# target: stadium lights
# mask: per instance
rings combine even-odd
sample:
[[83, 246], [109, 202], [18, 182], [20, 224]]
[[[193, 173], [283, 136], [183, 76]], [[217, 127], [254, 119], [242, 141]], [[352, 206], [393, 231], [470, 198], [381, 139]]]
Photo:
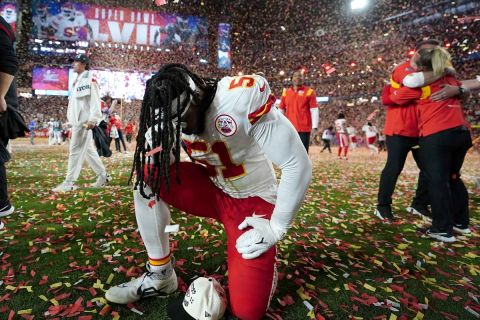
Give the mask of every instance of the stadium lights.
[[279, 73], [280, 76], [283, 76], [285, 73], [282, 69]]
[[351, 67], [355, 67], [356, 65], [356, 63], [355, 62], [351, 62], [350, 65]]
[[410, 50], [408, 53], [409, 56], [413, 56], [415, 53], [415, 51], [414, 50]]
[[452, 47], [451, 46], [450, 42], [449, 44], [448, 42], [445, 46], [448, 48]]
[[378, 57], [377, 60], [378, 62], [382, 62], [383, 61], [383, 57]]
[[351, 9], [354, 10], [358, 10], [362, 9], [366, 7], [368, 3], [368, 0], [352, 0], [351, 3]]
[[238, 76], [242, 76], [243, 74], [244, 73], [240, 71], [239, 73], [238, 71]]

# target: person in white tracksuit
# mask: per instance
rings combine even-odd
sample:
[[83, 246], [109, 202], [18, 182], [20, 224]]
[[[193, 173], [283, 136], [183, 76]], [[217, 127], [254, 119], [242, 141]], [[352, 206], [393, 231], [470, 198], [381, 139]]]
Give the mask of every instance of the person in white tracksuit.
[[64, 192], [73, 190], [77, 188], [75, 182], [78, 178], [84, 162], [86, 160], [97, 176], [96, 182], [92, 184], [92, 187], [101, 187], [111, 180], [93, 144], [93, 138], [91, 129], [98, 125], [102, 119], [101, 107], [101, 103], [98, 86], [96, 81], [88, 70], [89, 58], [84, 54], [79, 54], [74, 58], [73, 69], [78, 75], [73, 85], [69, 100], [67, 118], [72, 127], [67, 174], [64, 182], [52, 190], [54, 192]]

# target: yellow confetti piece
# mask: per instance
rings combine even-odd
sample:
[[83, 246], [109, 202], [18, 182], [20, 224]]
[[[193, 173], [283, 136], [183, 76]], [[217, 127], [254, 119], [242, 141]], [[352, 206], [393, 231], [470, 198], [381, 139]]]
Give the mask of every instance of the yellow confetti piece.
[[407, 249], [409, 245], [407, 244], [401, 243], [403, 244], [399, 244], [398, 247], [397, 245], [398, 249], [403, 250]]
[[120, 319], [120, 315], [118, 314], [117, 314], [111, 319], [116, 320]]
[[366, 283], [364, 284], [364, 288], [365, 288], [373, 292], [377, 291], [376, 290], [376, 288]]
[[478, 257], [480, 257], [480, 256], [475, 254], [476, 253], [470, 252], [466, 254], [465, 253], [465, 257], [475, 259]]
[[393, 265], [400, 274], [401, 272], [401, 270], [396, 263], [393, 263]]
[[311, 297], [304, 293], [304, 289], [305, 288], [301, 287], [300, 288], [296, 290], [297, 294], [301, 297], [302, 300], [310, 300], [311, 298]]
[[337, 287], [332, 290], [335, 292], [337, 292], [341, 290], [341, 289]]
[[110, 274], [108, 278], [107, 279], [106, 284], [111, 284], [112, 281], [114, 277], [114, 274]]
[[307, 315], [310, 319], [314, 319], [315, 317], [314, 311], [312, 310], [310, 310]]
[[422, 320], [424, 318], [424, 314], [422, 312], [418, 311], [414, 319], [415, 320]]
[[383, 266], [383, 262], [382, 262], [378, 260], [374, 260], [374, 263], [380, 266]]
[[389, 320], [396, 320], [397, 318], [398, 317], [394, 314], [391, 314], [389, 318]]
[[348, 285], [346, 284], [344, 284], [344, 288], [347, 292], [348, 291], [350, 290]]
[[33, 292], [32, 287], [33, 286], [21, 286], [18, 288], [23, 289], [25, 289], [29, 292]]
[[21, 310], [16, 313], [20, 315], [25, 314], [31, 314], [32, 310], [33, 309], [24, 309], [26, 310]]
[[313, 285], [308, 283], [304, 285], [306, 286], [306, 287], [312, 290], [315, 290], [316, 287]]
[[9, 285], [8, 284], [5, 288], [5, 289], [10, 290], [12, 291], [16, 289], [16, 287]]
[[93, 288], [99, 289], [103, 289], [103, 285], [104, 286], [99, 279], [98, 281], [97, 279], [97, 282], [93, 284]]
[[450, 289], [444, 287], [438, 286], [436, 287], [442, 291], [449, 293], [453, 293], [453, 291], [454, 290]]
[[336, 278], [330, 274], [327, 274], [327, 278], [328, 277], [333, 280], [335, 281], [338, 279]]
[[102, 304], [102, 305], [107, 304], [107, 302], [105, 298], [101, 297], [97, 297], [90, 300], [93, 303], [98, 302]]
[[393, 290], [391, 288], [387, 287], [381, 287], [384, 291], [389, 292], [393, 292]]
[[39, 298], [46, 302], [48, 301], [48, 298], [47, 297], [43, 295], [39, 295]]
[[71, 247], [66, 247], [68, 248], [64, 248], [62, 251], [62, 252], [66, 252], [71, 250]]
[[53, 298], [54, 299], [50, 299], [50, 301], [53, 305], [58, 306], [59, 304], [57, 300]]
[[62, 282], [58, 282], [56, 283], [52, 284], [51, 283], [50, 288], [57, 288], [61, 286], [62, 286]]
[[427, 304], [428, 305], [429, 304], [429, 300], [426, 296], [424, 299], [426, 305]]

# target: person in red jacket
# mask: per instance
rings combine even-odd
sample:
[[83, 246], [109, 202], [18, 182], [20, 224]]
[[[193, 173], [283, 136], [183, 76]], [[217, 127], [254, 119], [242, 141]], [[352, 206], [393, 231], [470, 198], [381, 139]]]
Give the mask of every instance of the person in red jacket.
[[[389, 94], [384, 90], [383, 100], [390, 105], [403, 105], [408, 104], [413, 100], [417, 100], [417, 112], [419, 120], [420, 148], [420, 155], [421, 165], [427, 177], [433, 217], [431, 227], [424, 230], [427, 235], [438, 240], [446, 242], [455, 242], [453, 231], [464, 234], [470, 233], [469, 224], [468, 191], [460, 177], [460, 172], [467, 151], [472, 145], [471, 135], [469, 130], [470, 126], [465, 118], [460, 99], [453, 97], [439, 101], [433, 101], [430, 95], [441, 90], [445, 85], [462, 86], [452, 75], [447, 75], [432, 83], [419, 89], [404, 87]], [[450, 54], [442, 48], [421, 49], [417, 58], [417, 66], [423, 70], [431, 71], [438, 76], [443, 75], [445, 70], [450, 64]]]
[[310, 138], [313, 130], [313, 136], [316, 136], [318, 132], [319, 112], [316, 97], [315, 89], [304, 85], [305, 80], [304, 71], [302, 70], [296, 70], [292, 76], [292, 87], [283, 90], [279, 109], [295, 127], [308, 154]]
[[[418, 126], [415, 100], [411, 102], [403, 108], [398, 108], [387, 106], [385, 123], [383, 133], [386, 137], [386, 143], [388, 152], [385, 166], [381, 173], [375, 215], [383, 220], [394, 220], [391, 207], [392, 197], [398, 177], [402, 171], [408, 154], [410, 150], [418, 166], [419, 161], [418, 150]], [[431, 216], [428, 206], [429, 202], [427, 185], [424, 173], [420, 170], [416, 194], [410, 206], [407, 210], [411, 213], [427, 217]], [[390, 92], [394, 92], [402, 87], [411, 74], [416, 73], [416, 64], [414, 60], [415, 54], [411, 59], [404, 62], [397, 66], [392, 72], [390, 81], [391, 85], [389, 88]], [[416, 47], [416, 52], [421, 49], [438, 47], [440, 42], [434, 39], [430, 39], [419, 42]], [[425, 72], [420, 75], [426, 83], [433, 82], [435, 78], [432, 73]]]

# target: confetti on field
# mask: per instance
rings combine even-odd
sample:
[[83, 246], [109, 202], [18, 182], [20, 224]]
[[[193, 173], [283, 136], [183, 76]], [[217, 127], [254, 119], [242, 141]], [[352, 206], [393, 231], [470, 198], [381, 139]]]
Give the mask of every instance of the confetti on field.
[[[426, 238], [415, 231], [422, 221], [410, 216], [405, 210], [414, 195], [417, 171], [410, 159], [398, 181], [393, 206], [399, 221], [391, 224], [383, 224], [371, 214], [375, 204], [379, 176], [386, 155], [372, 156], [360, 150], [354, 150], [348, 161], [339, 161], [313, 148], [314, 177], [305, 201], [290, 231], [278, 247], [278, 286], [266, 317], [273, 319], [418, 319], [475, 319], [480, 317], [479, 267], [480, 249], [479, 220], [480, 194], [467, 179], [467, 186], [470, 190], [472, 235], [459, 237], [459, 241], [453, 245], [445, 245]], [[8, 169], [12, 199], [17, 209], [16, 214], [4, 220], [5, 226], [0, 232], [0, 319], [32, 318], [59, 319], [68, 318], [86, 320], [101, 318], [120, 319], [126, 318], [167, 319], [165, 309], [168, 299], [151, 299], [127, 306], [109, 304], [103, 296], [109, 287], [139, 276], [145, 271], [146, 253], [139, 235], [134, 215], [131, 188], [127, 185], [132, 157], [120, 155], [104, 160], [115, 181], [104, 189], [96, 190], [84, 187], [96, 177], [90, 169], [84, 169], [79, 191], [63, 194], [51, 194], [49, 190], [63, 179], [66, 168], [65, 150], [55, 146], [50, 151], [16, 151]], [[195, 276], [212, 276], [226, 286], [228, 277], [225, 234], [221, 224], [211, 219], [193, 218], [173, 209], [171, 237], [180, 291], [184, 291]], [[480, 175], [480, 156], [467, 155], [464, 176]]]

